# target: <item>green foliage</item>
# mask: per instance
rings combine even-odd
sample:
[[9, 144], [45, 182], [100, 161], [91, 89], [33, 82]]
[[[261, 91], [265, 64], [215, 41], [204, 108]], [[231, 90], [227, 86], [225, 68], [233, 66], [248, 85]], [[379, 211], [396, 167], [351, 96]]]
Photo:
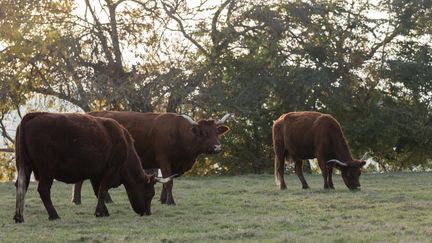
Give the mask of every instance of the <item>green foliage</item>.
[[[222, 156], [210, 158], [215, 165], [223, 165], [231, 173], [263, 172], [272, 170], [271, 129], [272, 122], [285, 112], [301, 110], [315, 110], [330, 113], [340, 121], [357, 158], [369, 151], [383, 170], [402, 169], [426, 168], [430, 159], [431, 83], [432, 78], [429, 45], [419, 45], [420, 33], [414, 34], [406, 30], [420, 24], [419, 15], [406, 15], [414, 9], [428, 13], [422, 6], [407, 2], [395, 3], [398, 7], [387, 12], [396, 15], [395, 19], [378, 19], [369, 17], [368, 12], [377, 8], [367, 1], [359, 2], [328, 2], [310, 3], [294, 2], [251, 6], [245, 10], [244, 16], [257, 27], [252, 31], [244, 33], [240, 39], [233, 39], [231, 43], [241, 49], [226, 50], [223, 57], [213, 69], [223, 70], [224, 75], [213, 76], [210, 85], [201, 91], [205, 98], [203, 106], [211, 110], [217, 104], [223, 106], [216, 109], [234, 112], [237, 116], [235, 127], [224, 142], [227, 152]], [[393, 38], [405, 35], [412, 39], [408, 47], [402, 42], [392, 42]], [[385, 31], [381, 28], [383, 24], [394, 26], [393, 30], [386, 33], [386, 37], [377, 37]]]
[[[236, 113], [236, 120], [229, 123], [231, 130], [223, 140], [225, 152], [215, 156], [202, 156], [192, 173], [201, 174], [244, 173], [262, 173], [272, 170], [271, 125], [280, 115], [289, 111], [314, 110], [333, 114], [340, 122], [356, 158], [367, 152], [373, 155], [382, 170], [424, 169], [430, 166], [432, 129], [431, 98], [432, 94], [431, 43], [432, 10], [429, 1], [369, 1], [265, 1], [227, 0], [222, 3], [189, 6], [187, 1], [149, 1], [145, 4], [137, 1], [78, 1], [19, 1], [12, 5], [8, 1], [0, 3], [0, 46], [0, 107], [5, 113], [23, 104], [35, 94], [52, 95], [81, 107], [85, 111], [105, 109], [144, 111], [165, 111], [189, 114], [195, 118], [217, 118], [227, 112]], [[86, 7], [85, 13], [79, 13], [75, 8], [81, 4]]]
[[13, 180], [12, 179], [14, 178], [15, 170], [15, 163], [14, 156], [11, 154], [4, 153], [0, 152], [0, 182]]

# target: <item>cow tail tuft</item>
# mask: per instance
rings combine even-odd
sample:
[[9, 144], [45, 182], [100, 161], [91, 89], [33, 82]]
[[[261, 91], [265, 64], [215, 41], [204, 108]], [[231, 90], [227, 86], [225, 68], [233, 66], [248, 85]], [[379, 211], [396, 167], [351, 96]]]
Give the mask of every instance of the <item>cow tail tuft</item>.
[[41, 113], [31, 113], [24, 116], [21, 122], [18, 126], [15, 139], [15, 152], [17, 175], [17, 179], [15, 184], [16, 188], [16, 213], [14, 218], [16, 223], [20, 223], [23, 222], [24, 199], [26, 193], [30, 178], [31, 170], [25, 146], [25, 126], [28, 121], [35, 117]]
[[285, 163], [286, 156], [284, 143], [283, 139], [283, 135], [280, 130], [279, 126], [276, 122], [273, 126], [273, 135], [272, 133], [273, 141], [273, 146], [275, 158], [274, 159], [274, 168], [275, 182], [281, 189], [285, 189], [286, 187], [284, 179]]

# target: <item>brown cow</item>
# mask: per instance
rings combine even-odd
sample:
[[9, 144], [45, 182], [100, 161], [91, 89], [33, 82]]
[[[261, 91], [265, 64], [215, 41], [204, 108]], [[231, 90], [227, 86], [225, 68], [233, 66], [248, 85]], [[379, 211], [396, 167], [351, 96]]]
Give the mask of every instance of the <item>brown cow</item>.
[[359, 178], [361, 173], [361, 169], [366, 163], [365, 161], [357, 160], [353, 158], [344, 136], [340, 125], [336, 119], [330, 115], [317, 112], [291, 112], [283, 115], [273, 123], [273, 144], [275, 156], [275, 176], [276, 184], [282, 189], [286, 189], [286, 186], [283, 175], [285, 168], [285, 159], [292, 159], [295, 163], [295, 171], [301, 182], [304, 189], [310, 188], [309, 187], [303, 175], [302, 166], [302, 160], [307, 159], [317, 158], [324, 180], [324, 189], [334, 188], [332, 180], [332, 175], [333, 165], [341, 171], [342, 177], [345, 184], [349, 189], [356, 189], [360, 187]]
[[[211, 154], [221, 152], [221, 146], [218, 137], [228, 131], [228, 127], [222, 125], [228, 118], [230, 114], [225, 115], [222, 119], [217, 121], [211, 120], [202, 120], [195, 122], [188, 116], [171, 113], [150, 113], [107, 111], [88, 113], [93, 116], [112, 118], [124, 126], [130, 133], [135, 140], [135, 147], [140, 157], [144, 169], [160, 168], [164, 177], [171, 176], [175, 174], [180, 175], [191, 169], [198, 155], [204, 153]], [[172, 193], [173, 182], [164, 184], [161, 195], [160, 200], [162, 204], [174, 205], [175, 203]], [[79, 204], [81, 200], [80, 191], [81, 183], [77, 183], [75, 187], [73, 201]]]
[[17, 223], [23, 222], [24, 197], [29, 184], [31, 171], [38, 182], [38, 191], [51, 220], [59, 219], [59, 217], [51, 201], [50, 190], [54, 179], [68, 183], [74, 183], [86, 179], [90, 179], [98, 201], [95, 213], [97, 217], [110, 216], [103, 200], [107, 193], [109, 188], [116, 187], [123, 184], [126, 190], [133, 209], [139, 215], [150, 214], [151, 201], [154, 195], [154, 183], [158, 180], [162, 182], [168, 181], [145, 174], [142, 168], [140, 160], [133, 146], [133, 140], [127, 130], [114, 120], [103, 118], [98, 118], [83, 114], [67, 113], [63, 114], [55, 113], [43, 113], [39, 112], [26, 114], [17, 129], [15, 146], [16, 150], [16, 163], [18, 176], [16, 183], [16, 213], [14, 218]]

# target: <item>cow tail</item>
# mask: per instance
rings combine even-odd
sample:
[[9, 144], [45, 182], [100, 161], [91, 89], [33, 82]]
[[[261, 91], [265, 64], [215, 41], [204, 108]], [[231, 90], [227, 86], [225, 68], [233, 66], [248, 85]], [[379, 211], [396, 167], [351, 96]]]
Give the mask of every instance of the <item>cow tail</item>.
[[17, 223], [23, 222], [24, 199], [28, 186], [30, 178], [31, 170], [27, 152], [25, 146], [25, 123], [36, 116], [37, 113], [32, 113], [25, 115], [17, 129], [15, 140], [15, 152], [17, 175], [17, 179], [15, 184], [16, 188], [16, 213], [14, 218]]
[[274, 124], [273, 129], [273, 146], [275, 158], [274, 161], [274, 167], [275, 183], [282, 188], [282, 187], [286, 187], [285, 184], [284, 178], [285, 164], [285, 158], [286, 156], [284, 143], [283, 139], [283, 135], [280, 130], [278, 124]]

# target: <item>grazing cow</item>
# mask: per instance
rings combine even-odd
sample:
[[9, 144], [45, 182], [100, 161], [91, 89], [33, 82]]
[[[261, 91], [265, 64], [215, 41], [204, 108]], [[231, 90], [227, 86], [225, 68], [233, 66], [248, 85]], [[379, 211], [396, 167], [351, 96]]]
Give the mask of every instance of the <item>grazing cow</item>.
[[275, 179], [281, 190], [287, 188], [283, 176], [285, 168], [285, 159], [292, 159], [295, 163], [295, 171], [301, 182], [303, 189], [309, 188], [302, 171], [302, 160], [307, 159], [317, 158], [324, 180], [324, 189], [334, 188], [332, 180], [332, 175], [333, 165], [341, 171], [342, 177], [345, 184], [349, 189], [356, 189], [360, 187], [359, 178], [361, 173], [361, 169], [366, 163], [365, 161], [357, 160], [353, 158], [344, 136], [340, 125], [336, 119], [330, 115], [317, 112], [291, 112], [283, 115], [274, 122], [273, 129], [273, 145], [275, 156]]
[[144, 173], [140, 160], [133, 145], [133, 140], [127, 130], [114, 120], [73, 113], [46, 113], [39, 112], [26, 114], [17, 129], [15, 145], [16, 153], [16, 163], [18, 176], [16, 183], [16, 213], [14, 218], [17, 223], [23, 222], [24, 197], [29, 184], [31, 171], [38, 182], [38, 191], [51, 220], [59, 219], [59, 217], [51, 201], [50, 190], [54, 179], [68, 183], [74, 183], [86, 179], [90, 179], [98, 201], [95, 213], [97, 217], [110, 216], [103, 200], [109, 189], [123, 184], [126, 190], [133, 209], [139, 215], [150, 214], [151, 201], [154, 195], [154, 185], [156, 181], [166, 182], [170, 179], [155, 178], [155, 175], [148, 175]]
[[[124, 126], [130, 133], [135, 141], [135, 148], [140, 157], [144, 169], [160, 168], [163, 176], [181, 175], [191, 169], [198, 155], [203, 153], [212, 154], [220, 152], [222, 148], [218, 137], [226, 132], [230, 129], [223, 125], [231, 114], [226, 114], [223, 118], [217, 121], [211, 120], [206, 120], [194, 121], [188, 116], [171, 113], [150, 113], [107, 111], [88, 113], [93, 116], [112, 118]], [[172, 193], [172, 188], [173, 184], [172, 181], [163, 185], [160, 200], [162, 204], [174, 205], [175, 203]], [[80, 202], [80, 191], [81, 183], [76, 183], [73, 198], [74, 203]]]

